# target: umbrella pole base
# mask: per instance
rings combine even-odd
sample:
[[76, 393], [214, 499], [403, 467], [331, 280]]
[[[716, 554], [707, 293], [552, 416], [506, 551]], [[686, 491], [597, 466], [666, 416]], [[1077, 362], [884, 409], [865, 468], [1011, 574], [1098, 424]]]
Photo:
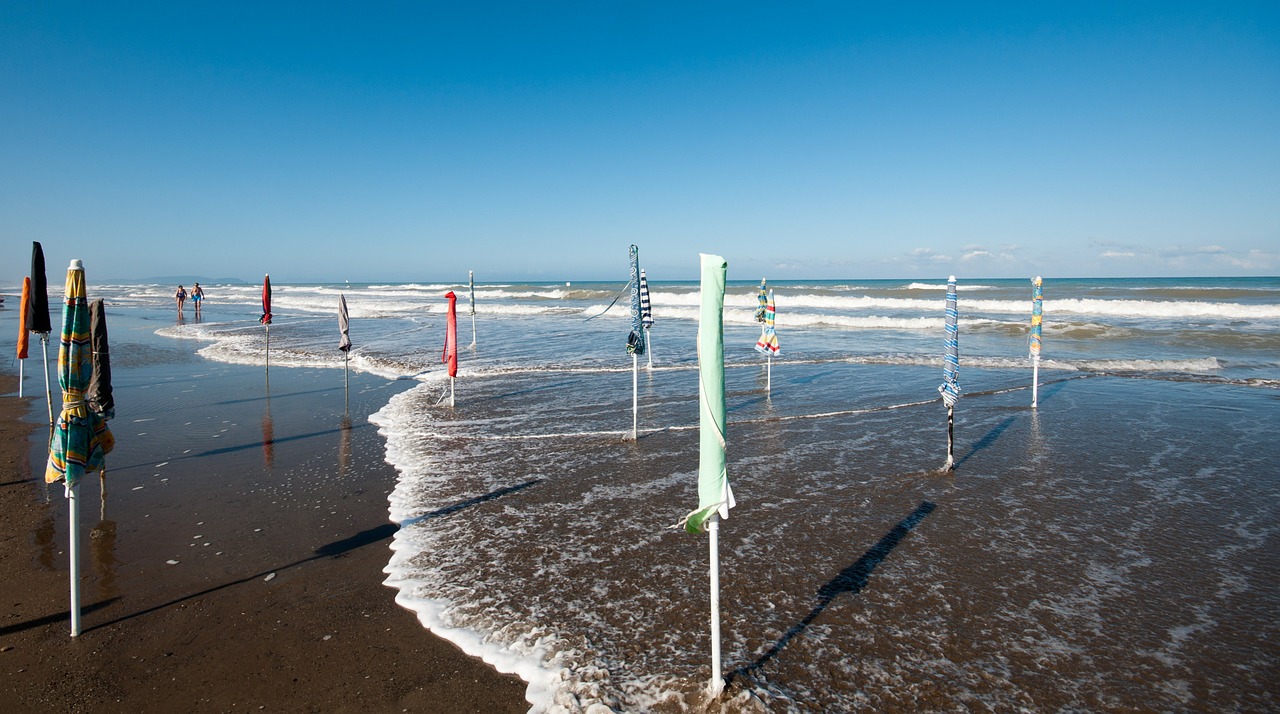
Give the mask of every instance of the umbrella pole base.
[[954, 444], [953, 432], [954, 426], [954, 411], [953, 407], [948, 407], [948, 417], [947, 434], [948, 438], [947, 455], [945, 463], [939, 470], [940, 473], [949, 473], [954, 471], [955, 467], [954, 452], [953, 448]]

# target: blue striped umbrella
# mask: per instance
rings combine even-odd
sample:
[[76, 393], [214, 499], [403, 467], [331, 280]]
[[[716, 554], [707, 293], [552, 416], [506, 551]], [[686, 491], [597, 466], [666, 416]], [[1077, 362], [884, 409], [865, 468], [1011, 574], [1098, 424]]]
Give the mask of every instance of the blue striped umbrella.
[[950, 470], [954, 467], [953, 444], [954, 406], [959, 397], [958, 372], [958, 314], [956, 290], [956, 279], [953, 274], [948, 280], [945, 307], [945, 348], [943, 364], [944, 380], [938, 389], [948, 410], [948, 448], [947, 459], [943, 471]]

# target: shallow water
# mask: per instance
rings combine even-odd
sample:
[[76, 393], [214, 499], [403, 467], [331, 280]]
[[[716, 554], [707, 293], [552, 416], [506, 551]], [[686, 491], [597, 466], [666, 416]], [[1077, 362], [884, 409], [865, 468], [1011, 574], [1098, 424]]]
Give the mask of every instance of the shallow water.
[[[730, 478], [739, 503], [721, 527], [721, 598], [727, 711], [760, 706], [770, 711], [1015, 709], [1261, 711], [1277, 708], [1280, 560], [1277, 547], [1280, 436], [1280, 281], [1274, 279], [1047, 282], [1039, 409], [1031, 410], [1026, 343], [1030, 288], [1026, 281], [961, 281], [961, 398], [956, 410], [956, 473], [936, 474], [946, 453], [946, 413], [940, 402], [943, 282], [898, 281], [775, 284], [783, 356], [768, 369], [755, 351], [754, 285], [731, 285], [726, 316]], [[463, 351], [454, 408], [439, 366], [444, 291], [457, 285], [346, 286], [357, 370], [422, 382], [394, 396], [374, 418], [401, 478], [389, 508], [399, 524], [387, 580], [430, 627], [529, 682], [534, 708], [578, 710], [595, 703], [626, 711], [698, 709], [709, 672], [707, 539], [669, 528], [696, 505], [696, 285], [658, 282], [655, 287], [654, 370], [638, 360], [639, 440], [630, 441], [632, 364], [623, 351], [628, 324], [621, 305], [596, 319], [622, 284], [477, 286], [477, 348]], [[172, 319], [161, 286], [103, 287], [110, 308], [161, 334], [135, 338], [146, 359], [164, 360], [169, 338], [201, 340], [203, 356], [255, 364], [266, 347], [255, 286], [213, 286], [203, 321]], [[339, 286], [277, 286], [270, 348], [273, 366], [342, 367], [333, 310]], [[463, 291], [460, 342], [472, 337]]]

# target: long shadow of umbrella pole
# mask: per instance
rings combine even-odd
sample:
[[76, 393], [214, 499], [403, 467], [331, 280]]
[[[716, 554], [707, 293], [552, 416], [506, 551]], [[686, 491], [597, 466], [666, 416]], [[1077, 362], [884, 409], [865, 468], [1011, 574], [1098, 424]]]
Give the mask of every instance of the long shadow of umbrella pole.
[[878, 564], [882, 562], [908, 533], [936, 508], [934, 503], [925, 500], [910, 514], [896, 525], [861, 557], [843, 570], [818, 590], [818, 602], [808, 615], [790, 629], [752, 664], [737, 669], [728, 677], [728, 681], [739, 675], [747, 675], [759, 669], [778, 656], [791, 640], [803, 633], [831, 604], [842, 593], [858, 594], [867, 584], [869, 577]]
[[[263, 578], [270, 574], [322, 559], [340, 557], [356, 549], [391, 538], [400, 527], [428, 519], [447, 516], [469, 507], [516, 492], [540, 482], [540, 480], [534, 480], [502, 489], [423, 514], [400, 525], [389, 523], [365, 530], [347, 538], [326, 544], [314, 550], [312, 555], [285, 565], [263, 571], [174, 599], [118, 618], [89, 629], [99, 629], [145, 615], [234, 586]], [[35, 623], [26, 623], [0, 632], [14, 631], [43, 623], [46, 617]], [[97, 606], [113, 603], [118, 597]]]

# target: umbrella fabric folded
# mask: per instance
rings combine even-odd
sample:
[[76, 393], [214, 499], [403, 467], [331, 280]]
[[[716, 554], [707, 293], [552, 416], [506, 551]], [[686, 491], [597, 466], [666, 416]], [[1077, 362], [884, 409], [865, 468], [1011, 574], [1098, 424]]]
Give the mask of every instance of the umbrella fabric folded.
[[114, 400], [111, 382], [111, 370], [109, 352], [109, 344], [104, 304], [103, 299], [96, 299], [89, 305], [90, 317], [90, 341], [92, 350], [91, 373], [87, 394], [88, 401], [93, 412], [106, 421], [114, 418]]
[[958, 314], [955, 276], [950, 276], [947, 287], [945, 307], [944, 370], [944, 381], [938, 388], [947, 407], [953, 407], [959, 397], [958, 374]]
[[776, 312], [773, 291], [769, 290], [763, 327], [761, 335], [755, 346], [756, 350], [766, 355], [775, 356], [781, 353], [775, 327]]
[[644, 269], [640, 269], [639, 283], [641, 314], [641, 323], [643, 328], [647, 330], [654, 324], [652, 313], [647, 277]]
[[631, 318], [632, 326], [627, 343], [628, 354], [641, 355], [645, 353], [645, 344], [642, 332], [643, 326], [641, 307], [639, 275], [638, 247], [633, 244], [629, 247], [630, 267], [630, 281], [629, 285], [631, 298]]
[[264, 278], [262, 290], [262, 309], [263, 313], [260, 319], [260, 324], [269, 325], [272, 323], [271, 302], [271, 286], [268, 274]]
[[736, 504], [727, 476], [726, 441], [726, 415], [723, 338], [723, 304], [727, 264], [721, 256], [701, 254], [701, 302], [697, 338], [699, 373], [700, 446], [698, 487], [699, 507], [685, 516], [680, 525], [690, 533], [706, 532], [706, 520], [717, 513], [724, 519]]
[[27, 312], [27, 329], [38, 334], [46, 334], [52, 332], [45, 261], [41, 244], [33, 241], [31, 275], [31, 296]]
[[80, 261], [74, 260], [67, 273], [58, 364], [59, 383], [63, 391], [63, 406], [53, 430], [45, 476], [46, 482], [64, 481], [70, 490], [84, 475], [102, 469], [106, 454], [114, 447], [114, 439], [104, 419], [90, 409], [85, 394], [92, 376], [92, 355], [90, 335], [90, 318], [86, 295], [85, 275]]
[[456, 377], [458, 361], [457, 348], [456, 305], [456, 294], [450, 290], [445, 296], [448, 301], [446, 333], [445, 343], [442, 357], [442, 361], [447, 365], [449, 377]]
[[348, 310], [344, 295], [340, 293], [338, 301], [338, 321], [340, 333], [340, 343], [338, 347], [340, 351], [346, 352], [351, 349], [352, 345], [349, 335], [349, 321]]
[[26, 360], [29, 355], [29, 341], [28, 312], [30, 307], [31, 293], [31, 281], [29, 277], [24, 277], [20, 304], [19, 321], [19, 332], [16, 349], [17, 360]]
[[1033, 281], [1033, 301], [1029, 348], [1032, 358], [1039, 358], [1042, 346], [1042, 331], [1043, 309], [1042, 305], [1043, 295], [1042, 279], [1038, 275]]

